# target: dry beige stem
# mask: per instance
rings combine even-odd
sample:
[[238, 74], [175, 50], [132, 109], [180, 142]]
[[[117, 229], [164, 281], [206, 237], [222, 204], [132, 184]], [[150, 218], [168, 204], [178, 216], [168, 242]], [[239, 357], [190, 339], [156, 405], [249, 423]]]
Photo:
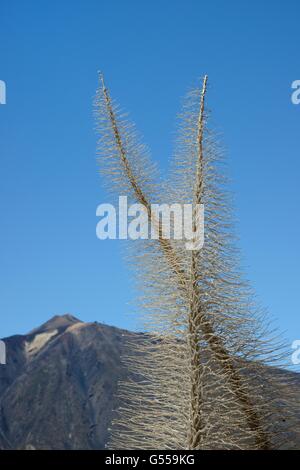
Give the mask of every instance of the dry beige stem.
[[[187, 253], [180, 243], [175, 244], [163, 237], [161, 222], [156, 220], [151, 212], [151, 203], [161, 198], [156, 182], [155, 169], [151, 165], [144, 147], [137, 140], [135, 134], [128, 124], [118, 119], [102, 76], [97, 105], [97, 117], [102, 138], [101, 147], [101, 164], [105, 166], [104, 170], [118, 191], [125, 191], [146, 208], [149, 219], [159, 232], [158, 241], [145, 243], [140, 257], [136, 254], [143, 284], [141, 288], [145, 293], [144, 308], [149, 312], [145, 317], [145, 323], [152, 334], [141, 343], [133, 344], [135, 355], [127, 357], [127, 363], [138, 379], [121, 387], [125, 404], [116, 422], [119, 427], [114, 435], [113, 444], [116, 448], [176, 448], [198, 449], [215, 447], [232, 448], [252, 447], [262, 449], [271, 448], [273, 435], [266, 421], [276, 410], [281, 382], [263, 380], [262, 356], [272, 356], [273, 351], [259, 335], [260, 323], [253, 317], [248, 298], [233, 261], [233, 252], [228, 241], [226, 199], [218, 186], [221, 176], [214, 167], [218, 151], [205, 126], [205, 98], [207, 87], [207, 76], [205, 76], [201, 93], [191, 97], [192, 105], [187, 108], [181, 139], [182, 147], [167, 194], [173, 203], [177, 196], [184, 202], [204, 203], [207, 211], [207, 227], [208, 237], [204, 250]], [[261, 394], [262, 385], [254, 383], [258, 374], [271, 398], [267, 404]], [[260, 360], [250, 364], [249, 359]]]

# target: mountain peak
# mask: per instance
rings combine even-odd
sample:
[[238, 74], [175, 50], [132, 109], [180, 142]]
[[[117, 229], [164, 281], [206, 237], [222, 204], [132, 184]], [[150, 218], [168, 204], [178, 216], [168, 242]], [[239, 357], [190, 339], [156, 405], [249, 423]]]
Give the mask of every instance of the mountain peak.
[[71, 314], [67, 313], [68, 314], [60, 315], [56, 315], [51, 318], [46, 322], [39, 327], [29, 332], [30, 335], [33, 334], [45, 332], [53, 330], [64, 330], [70, 326], [75, 324], [77, 323], [81, 323], [83, 322]]

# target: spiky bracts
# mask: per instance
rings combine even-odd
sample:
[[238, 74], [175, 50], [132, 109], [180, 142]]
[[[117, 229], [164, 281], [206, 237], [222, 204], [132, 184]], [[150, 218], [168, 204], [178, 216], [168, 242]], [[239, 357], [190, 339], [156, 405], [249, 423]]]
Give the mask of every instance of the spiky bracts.
[[[143, 328], [146, 332], [143, 339], [128, 345], [128, 356], [123, 358], [132, 375], [132, 381], [120, 384], [120, 396], [123, 402], [112, 430], [111, 446], [115, 448], [146, 449], [272, 448], [281, 446], [289, 433], [285, 423], [292, 423], [293, 403], [292, 389], [277, 371], [266, 367], [281, 358], [281, 348], [269, 336], [264, 317], [254, 304], [252, 294], [239, 269], [238, 253], [234, 245], [230, 199], [227, 191], [221, 152], [214, 135], [208, 127], [205, 106], [207, 76], [203, 81], [202, 89], [190, 92], [184, 105], [175, 155], [169, 180], [162, 182], [145, 148], [140, 142], [133, 127], [120, 114], [112, 102], [101, 76], [97, 95], [96, 114], [100, 139], [98, 149], [100, 165], [116, 195], [128, 195], [131, 201], [143, 204], [149, 220], [157, 231], [157, 239], [135, 241], [129, 258], [138, 273], [139, 308]], [[205, 242], [203, 248], [196, 251], [186, 250], [186, 240], [171, 240], [164, 238], [161, 220], [156, 220], [151, 210], [151, 203], [205, 204]]]

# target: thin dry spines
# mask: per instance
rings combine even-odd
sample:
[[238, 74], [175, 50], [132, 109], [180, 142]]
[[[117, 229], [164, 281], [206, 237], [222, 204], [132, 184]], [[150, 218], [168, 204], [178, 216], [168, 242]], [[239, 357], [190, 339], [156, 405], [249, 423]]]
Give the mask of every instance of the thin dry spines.
[[204, 128], [205, 114], [204, 116], [205, 108], [205, 99], [207, 88], [208, 75], [205, 75], [202, 88], [200, 102], [200, 107], [198, 119], [197, 140], [198, 153], [197, 166], [196, 180], [195, 197], [195, 202], [196, 204], [201, 202], [201, 197], [203, 181], [203, 140]]
[[[199, 298], [200, 292], [197, 285], [202, 276], [197, 265], [198, 258], [193, 252], [192, 257], [191, 271], [192, 297], [190, 320], [190, 335], [191, 353], [192, 357], [197, 356], [197, 341], [193, 338], [197, 338], [198, 330], [204, 331], [204, 336], [213, 353], [223, 366], [224, 370], [228, 376], [228, 381], [232, 389], [237, 400], [240, 404], [245, 413], [249, 427], [254, 433], [256, 440], [258, 446], [265, 447], [268, 437], [262, 430], [260, 424], [260, 418], [257, 413], [256, 406], [252, 403], [248, 393], [244, 389], [245, 385], [234, 366], [231, 359], [222, 343], [222, 339], [215, 334], [210, 324], [210, 319], [206, 317], [206, 312], [201, 312], [203, 304]], [[197, 163], [196, 180], [193, 200], [198, 203], [202, 201], [204, 180], [203, 145], [204, 113], [204, 102], [207, 78], [204, 82], [200, 100], [200, 107], [197, 125]], [[197, 375], [197, 367], [194, 367], [194, 381], [198, 382]], [[190, 418], [198, 422], [197, 410], [195, 410], [195, 414]], [[217, 238], [216, 240], [217, 244], [213, 248], [219, 250]], [[218, 274], [211, 272], [212, 277]]]
[[[221, 366], [222, 374], [227, 384], [230, 383], [233, 394], [232, 400], [238, 407], [242, 409], [243, 423], [246, 417], [250, 426], [249, 435], [256, 438], [257, 446], [262, 448], [265, 444], [266, 438], [262, 433], [262, 427], [259, 420], [262, 409], [260, 405], [254, 404], [255, 398], [255, 392], [246, 389], [248, 384], [244, 378], [239, 376], [239, 367], [236, 371], [236, 365], [231, 355], [235, 348], [231, 345], [228, 352], [225, 348], [228, 344], [225, 338], [225, 345], [221, 342], [226, 335], [219, 337], [220, 321], [216, 312], [205, 309], [204, 314], [206, 315], [201, 320], [202, 323], [201, 334], [206, 344], [212, 351]], [[222, 266], [222, 260], [218, 260], [214, 254], [214, 250], [220, 252], [221, 248], [224, 249], [224, 236], [219, 233], [213, 233], [221, 228], [215, 224], [217, 210], [221, 215], [224, 211], [222, 204], [222, 193], [218, 194], [218, 198], [215, 197], [216, 186], [215, 182], [216, 172], [211, 171], [207, 175], [207, 166], [204, 166], [206, 181], [205, 191], [210, 205], [211, 214], [210, 229], [213, 236], [210, 240], [210, 250], [205, 250], [210, 257], [206, 265], [205, 273], [210, 277], [217, 279], [224, 274], [222, 270], [228, 275], [229, 266]], [[165, 267], [161, 267], [163, 274], [166, 270], [175, 274], [177, 287], [175, 298], [176, 303], [179, 299], [187, 305], [190, 297], [189, 278], [186, 271], [181, 268], [186, 267], [186, 262], [182, 260], [170, 245], [168, 241], [163, 241], [160, 237], [159, 244], [163, 251], [167, 262]], [[213, 301], [217, 303], [220, 313], [233, 296], [238, 293], [234, 291], [230, 281], [222, 280], [218, 287], [220, 292], [228, 292], [229, 287], [232, 291], [230, 299], [221, 295], [217, 298], [214, 297], [213, 292], [208, 293]], [[178, 385], [178, 372], [170, 375], [170, 368], [172, 363], [172, 359], [168, 354], [169, 361], [162, 369], [163, 375], [159, 375], [155, 376], [155, 384], [164, 383], [167, 377], [175, 377], [174, 382], [174, 391]], [[162, 316], [158, 315], [158, 317], [153, 316], [152, 330], [155, 331], [155, 324], [160, 321], [159, 333], [170, 323], [165, 317], [168, 313], [162, 308]], [[237, 331], [237, 326], [234, 321], [228, 321], [226, 325], [226, 317], [221, 325], [224, 326], [224, 333], [230, 334], [233, 339]], [[194, 128], [188, 131], [188, 148], [195, 148], [195, 137], [197, 133]], [[206, 149], [205, 157], [209, 159], [209, 164], [214, 163], [215, 148]], [[164, 442], [162, 421], [157, 428], [160, 441]], [[159, 353], [156, 359], [150, 358], [156, 365], [167, 357]], [[161, 273], [157, 273], [154, 265], [152, 284], [158, 275], [158, 284], [161, 279]], [[193, 292], [195, 304], [200, 306], [199, 297], [199, 292]], [[245, 350], [243, 344], [233, 341], [234, 346], [241, 349], [242, 355]], [[157, 393], [157, 385], [154, 384], [154, 388], [149, 387], [149, 395]], [[147, 309], [152, 308], [157, 300], [151, 298]], [[217, 319], [219, 326], [215, 332], [211, 327]], [[200, 319], [201, 314], [197, 313], [192, 323], [197, 323]], [[203, 275], [199, 270], [196, 274], [198, 278], [204, 282]], [[205, 442], [200, 444], [207, 448], [210, 438], [205, 438]], [[189, 123], [196, 126], [195, 113]], [[233, 311], [234, 301], [229, 310], [226, 306], [229, 315]], [[169, 404], [160, 399], [159, 403], [166, 407]], [[142, 372], [148, 364], [140, 364]], [[142, 418], [145, 409], [141, 408], [140, 412]], [[205, 145], [208, 146], [210, 142], [206, 142], [204, 137]], [[129, 177], [129, 186], [133, 186]], [[197, 154], [193, 149], [193, 157]], [[189, 356], [185, 356], [185, 364]], [[228, 436], [228, 445], [230, 445], [230, 439]], [[199, 445], [194, 441], [192, 445]], [[230, 393], [228, 387], [226, 392]], [[133, 413], [136, 411], [133, 406]], [[198, 136], [199, 134], [199, 124], [198, 126]], [[114, 133], [114, 141], [116, 137]], [[128, 173], [126, 177], [128, 181]], [[213, 272], [209, 270], [213, 268]], [[184, 376], [188, 378], [188, 374]]]
[[[199, 259], [198, 257], [199, 251], [196, 252], [192, 251], [190, 265], [190, 300], [188, 320], [187, 340], [189, 345], [190, 365], [190, 387], [191, 387], [189, 424], [188, 441], [187, 445], [189, 449], [198, 449], [202, 447], [206, 439], [207, 421], [208, 417], [203, 412], [204, 403], [203, 392], [203, 376], [201, 360], [201, 348], [199, 342], [204, 326], [205, 319], [205, 313], [201, 312], [202, 308], [200, 297], [199, 278]], [[207, 76], [205, 76], [203, 82], [197, 121], [196, 140], [197, 151], [196, 152], [196, 169], [193, 196], [194, 207], [193, 212], [193, 229], [196, 233], [196, 204], [202, 203], [203, 188], [204, 182], [203, 165], [203, 147], [204, 125], [205, 99], [207, 84]]]
[[147, 209], [149, 219], [157, 228], [159, 235], [159, 241], [161, 248], [173, 270], [174, 270], [179, 277], [180, 285], [185, 282], [181, 274], [181, 267], [176, 255], [169, 240], [165, 240], [161, 235], [160, 223], [151, 216], [151, 204], [140, 185], [132, 170], [132, 167], [128, 159], [125, 146], [123, 142], [121, 134], [119, 130], [117, 120], [112, 106], [110, 97], [107, 88], [105, 87], [103, 77], [101, 83], [107, 110], [107, 111], [113, 132], [120, 159], [128, 181], [129, 185], [133, 191], [137, 201]]
[[102, 71], [98, 71], [98, 77], [100, 88], [102, 88], [103, 93], [106, 92], [107, 92], [105, 84], [104, 75]]
[[[149, 180], [149, 176], [146, 171], [150, 172], [149, 164], [145, 154], [146, 150], [144, 146], [138, 142], [134, 126], [121, 117], [111, 99], [109, 91], [104, 82], [103, 74], [99, 74], [100, 85], [98, 91], [98, 122], [102, 121], [102, 140], [100, 143], [100, 150], [106, 147], [104, 167], [106, 163], [106, 172], [117, 185], [119, 184], [122, 190], [128, 190], [133, 193], [134, 198], [149, 211], [150, 205], [148, 198], [141, 187], [141, 183], [144, 183], [148, 188], [148, 190], [156, 185]], [[153, 172], [154, 168], [152, 165], [151, 169]], [[100, 157], [99, 162], [103, 163]]]

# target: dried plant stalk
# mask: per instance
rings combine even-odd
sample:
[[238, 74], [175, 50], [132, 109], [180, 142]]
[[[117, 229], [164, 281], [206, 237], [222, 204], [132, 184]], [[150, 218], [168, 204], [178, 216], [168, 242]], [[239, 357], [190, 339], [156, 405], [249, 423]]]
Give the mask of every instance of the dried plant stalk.
[[[144, 311], [143, 325], [148, 334], [131, 344], [126, 362], [133, 376], [131, 383], [120, 384], [120, 394], [123, 404], [113, 429], [111, 445], [115, 448], [168, 449], [243, 448], [267, 449], [282, 445], [287, 429], [275, 430], [270, 419], [280, 421], [289, 409], [293, 415], [293, 395], [286, 392], [288, 387], [280, 374], [268, 375], [266, 366], [281, 357], [280, 348], [272, 338], [268, 339], [263, 316], [252, 304], [252, 295], [238, 268], [238, 257], [232, 241], [230, 200], [224, 186], [225, 180], [220, 165], [221, 155], [213, 133], [207, 128], [205, 108], [207, 79], [205, 75], [201, 91], [193, 90], [186, 100], [179, 130], [177, 150], [169, 181], [161, 183], [156, 167], [151, 163], [145, 147], [140, 144], [133, 127], [120, 116], [101, 77], [96, 104], [98, 128], [101, 136], [99, 144], [99, 161], [116, 194], [127, 194], [132, 201], [143, 204], [151, 222], [157, 228], [158, 240], [144, 240], [136, 246], [131, 256], [139, 275], [141, 297], [139, 310]], [[151, 206], [154, 202], [204, 203], [206, 216], [204, 248], [197, 251], [186, 251], [185, 241], [172, 241], [164, 238], [160, 219], [156, 220], [151, 211]]]

